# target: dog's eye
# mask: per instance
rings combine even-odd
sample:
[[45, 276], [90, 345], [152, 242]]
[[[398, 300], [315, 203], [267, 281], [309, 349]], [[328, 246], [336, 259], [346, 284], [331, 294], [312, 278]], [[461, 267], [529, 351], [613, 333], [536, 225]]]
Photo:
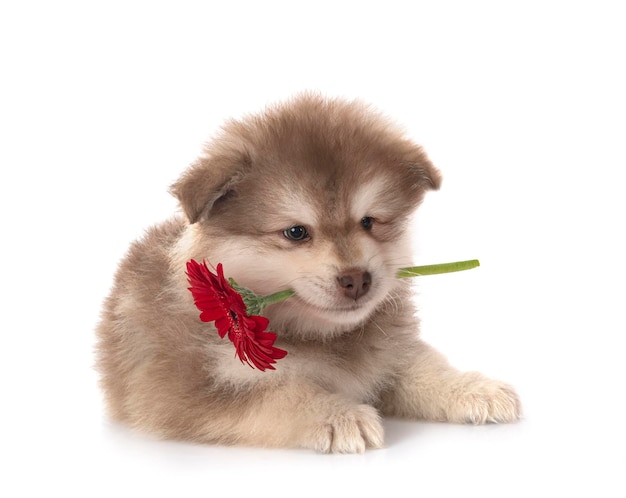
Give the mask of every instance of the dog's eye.
[[363, 217], [360, 222], [362, 227], [366, 230], [371, 230], [372, 227], [374, 222], [374, 218], [370, 217]]
[[284, 236], [289, 239], [295, 241], [301, 241], [309, 238], [309, 234], [304, 226], [293, 226], [283, 232]]

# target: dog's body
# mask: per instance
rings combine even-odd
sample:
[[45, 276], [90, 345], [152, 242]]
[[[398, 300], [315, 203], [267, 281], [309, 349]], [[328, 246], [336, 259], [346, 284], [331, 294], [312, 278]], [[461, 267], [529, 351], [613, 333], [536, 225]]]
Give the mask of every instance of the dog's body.
[[[312, 448], [324, 452], [357, 452], [384, 444], [380, 414], [443, 421], [480, 423], [514, 421], [521, 415], [518, 398], [510, 387], [476, 373], [461, 373], [449, 366], [444, 357], [420, 340], [408, 280], [394, 278], [398, 268], [412, 265], [407, 221], [427, 190], [439, 187], [441, 177], [420, 149], [386, 121], [362, 105], [304, 95], [261, 115], [228, 123], [199, 160], [171, 187], [185, 214], [152, 229], [134, 245], [120, 267], [112, 293], [106, 301], [99, 329], [99, 366], [111, 416], [130, 425], [169, 438], [233, 444]], [[271, 330], [277, 334], [276, 346], [289, 351], [273, 371], [260, 372], [236, 360], [232, 343], [219, 338], [213, 326], [200, 321], [186, 282], [185, 263], [191, 259], [223, 264], [226, 274], [261, 295], [292, 287], [297, 296], [266, 308]]]

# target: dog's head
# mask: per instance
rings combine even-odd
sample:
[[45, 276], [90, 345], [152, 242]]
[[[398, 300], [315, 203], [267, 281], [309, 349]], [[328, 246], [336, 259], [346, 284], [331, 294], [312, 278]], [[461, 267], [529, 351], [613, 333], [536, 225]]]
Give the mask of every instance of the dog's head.
[[304, 331], [336, 331], [361, 324], [399, 285], [395, 275], [397, 268], [411, 264], [410, 237], [406, 230], [408, 218], [421, 201], [426, 190], [439, 188], [440, 176], [420, 148], [382, 117], [361, 103], [329, 100], [308, 93], [282, 105], [270, 108], [263, 114], [227, 123], [218, 137], [206, 149], [206, 153], [171, 187], [190, 223], [187, 257], [223, 263], [226, 273], [259, 294], [292, 287], [298, 296], [267, 310], [274, 329], [287, 324]]

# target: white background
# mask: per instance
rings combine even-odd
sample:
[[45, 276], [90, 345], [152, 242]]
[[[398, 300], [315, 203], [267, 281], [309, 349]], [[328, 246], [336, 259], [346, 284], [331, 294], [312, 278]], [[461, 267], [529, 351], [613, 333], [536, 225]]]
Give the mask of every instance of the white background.
[[[355, 496], [360, 493], [419, 496], [620, 496], [625, 496], [624, 361], [624, 216], [626, 19], [617, 2], [397, 2], [274, 2], [257, 2], [53, 2], [3, 1], [0, 5], [0, 161], [2, 236], [0, 387], [3, 456], [1, 496]], [[483, 266], [470, 272], [420, 279], [418, 287], [424, 337], [447, 354], [460, 368], [477, 369], [515, 384], [524, 402], [525, 418], [515, 425], [475, 427], [387, 420], [387, 448], [362, 455], [324, 456], [313, 452], [211, 447], [155, 441], [110, 424], [104, 414], [93, 363], [94, 326], [117, 264], [132, 239], [177, 209], [166, 190], [225, 118], [252, 111], [304, 89], [369, 101], [405, 125], [409, 135], [423, 145], [444, 176], [443, 190], [428, 196], [415, 222], [416, 264], [479, 258]]]

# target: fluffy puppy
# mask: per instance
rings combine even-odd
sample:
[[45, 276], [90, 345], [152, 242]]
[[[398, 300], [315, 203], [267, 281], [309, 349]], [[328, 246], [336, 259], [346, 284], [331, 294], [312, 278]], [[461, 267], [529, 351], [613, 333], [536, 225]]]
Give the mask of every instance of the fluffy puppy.
[[[210, 443], [309, 448], [322, 452], [358, 452], [383, 446], [382, 415], [462, 423], [511, 422], [520, 417], [520, 404], [513, 388], [477, 373], [461, 373], [449, 365], [443, 356], [421, 340], [407, 279], [394, 278], [398, 268], [412, 265], [407, 220], [428, 190], [440, 187], [440, 175], [421, 149], [381, 115], [362, 104], [306, 94], [241, 120], [228, 122], [202, 155], [170, 189], [181, 205], [181, 215], [150, 229], [142, 239], [134, 243], [121, 263], [98, 328], [98, 363], [110, 415], [132, 427], [164, 437]], [[186, 281], [185, 264], [191, 259], [223, 264], [226, 274], [261, 295], [292, 287], [297, 296], [265, 309], [278, 347], [289, 352], [272, 370], [262, 372], [236, 360], [231, 342], [219, 338], [212, 324], [201, 323]]]

